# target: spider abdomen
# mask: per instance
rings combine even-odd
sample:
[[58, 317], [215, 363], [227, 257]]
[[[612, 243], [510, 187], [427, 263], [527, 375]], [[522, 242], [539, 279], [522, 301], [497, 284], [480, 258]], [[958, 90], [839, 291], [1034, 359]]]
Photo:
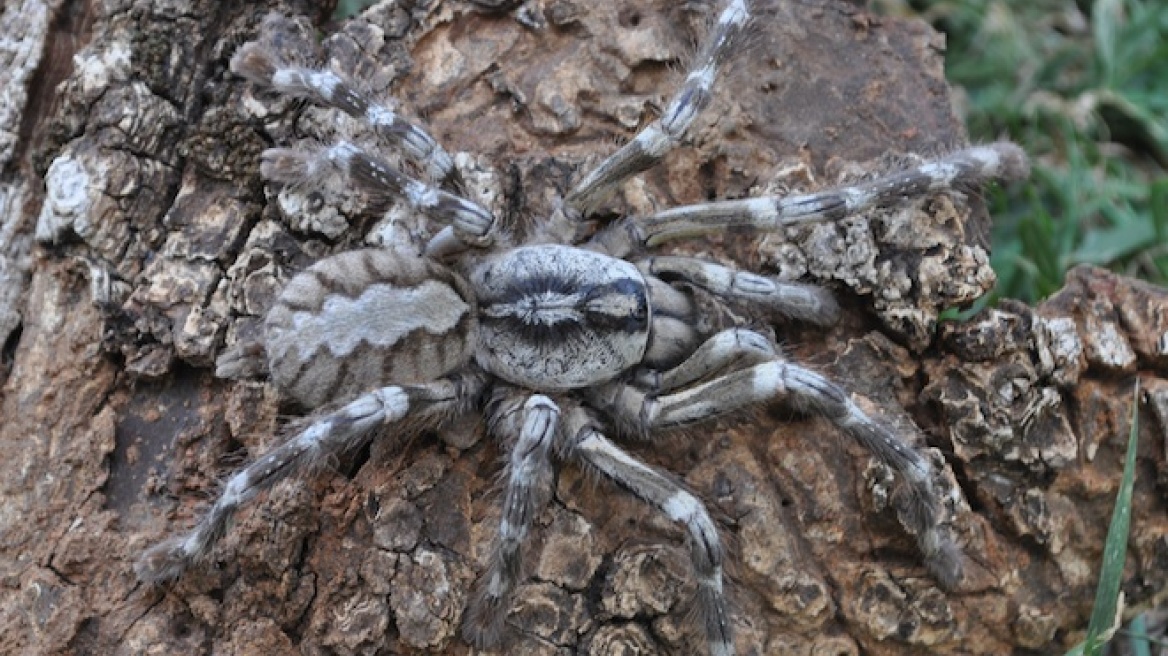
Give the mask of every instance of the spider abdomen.
[[346, 399], [383, 385], [430, 382], [468, 362], [475, 325], [475, 302], [465, 282], [451, 271], [431, 261], [389, 250], [358, 250], [326, 258], [291, 279], [266, 318], [266, 345], [272, 380], [305, 406], [316, 407], [329, 401]]
[[566, 246], [547, 244], [513, 249], [491, 259], [473, 271], [471, 281], [479, 301], [479, 334], [476, 355], [479, 365], [508, 382], [538, 390], [555, 391], [583, 388], [610, 380], [642, 360], [648, 342], [650, 314], [646, 282], [637, 268], [628, 262], [591, 251]]

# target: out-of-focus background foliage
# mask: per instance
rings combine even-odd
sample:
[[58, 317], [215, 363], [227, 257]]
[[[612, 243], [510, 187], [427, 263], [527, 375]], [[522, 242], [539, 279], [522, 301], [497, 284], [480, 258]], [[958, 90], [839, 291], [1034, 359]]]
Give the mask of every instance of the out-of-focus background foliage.
[[1018, 142], [1033, 157], [1034, 167], [1031, 183], [989, 193], [995, 223], [993, 265], [1000, 278], [996, 296], [1035, 301], [1060, 288], [1065, 270], [1079, 263], [1097, 264], [1164, 285], [1168, 278], [1168, 2], [1156, 0], [873, 0], [873, 7], [885, 14], [920, 17], [948, 36], [947, 76], [959, 93], [959, 104], [973, 141], [988, 141], [1005, 137]]

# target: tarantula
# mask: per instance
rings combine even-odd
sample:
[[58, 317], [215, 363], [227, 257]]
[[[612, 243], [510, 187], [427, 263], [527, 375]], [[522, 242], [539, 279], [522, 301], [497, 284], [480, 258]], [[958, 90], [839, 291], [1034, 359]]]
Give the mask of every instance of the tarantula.
[[[962, 554], [942, 525], [930, 461], [853, 403], [846, 392], [823, 376], [785, 360], [769, 336], [741, 326], [722, 328], [714, 315], [731, 307], [764, 319], [775, 314], [820, 324], [832, 324], [838, 311], [831, 294], [819, 288], [760, 275], [691, 257], [644, 254], [665, 242], [724, 231], [776, 231], [797, 222], [834, 220], [940, 190], [1026, 176], [1026, 157], [1013, 143], [972, 147], [866, 183], [809, 194], [704, 203], [614, 221], [581, 240], [581, 227], [623, 182], [654, 165], [683, 140], [694, 118], [708, 105], [717, 72], [740, 44], [751, 13], [745, 0], [728, 0], [716, 19], [684, 82], [658, 119], [577, 182], [545, 221], [516, 238], [488, 210], [465, 197], [453, 159], [428, 133], [370, 97], [344, 76], [288, 58], [275, 37], [245, 44], [232, 58], [231, 71], [259, 85], [343, 111], [370, 124], [379, 137], [421, 172], [415, 178], [352, 140], [313, 149], [270, 148], [262, 157], [261, 175], [270, 182], [308, 186], [336, 176], [367, 195], [393, 196], [443, 227], [419, 251], [406, 244], [347, 252], [323, 259], [292, 279], [266, 317], [262, 350], [273, 383], [304, 406], [317, 409], [288, 439], [232, 476], [213, 505], [193, 529], [147, 550], [135, 567], [141, 580], [154, 583], [169, 580], [208, 555], [239, 507], [273, 484], [309, 466], [367, 443], [381, 426], [402, 434], [437, 429], [466, 412], [485, 415], [489, 432], [509, 448], [502, 512], [492, 557], [463, 620], [464, 639], [480, 647], [497, 644], [522, 568], [521, 550], [539, 510], [551, 497], [555, 467], [569, 462], [614, 482], [685, 527], [697, 586], [695, 602], [711, 655], [733, 654], [734, 647], [723, 577], [724, 550], [714, 523], [700, 499], [667, 474], [639, 461], [609, 437], [639, 440], [775, 400], [793, 403], [823, 416], [901, 475], [909, 503], [907, 521], [933, 577], [950, 589], [962, 578]], [[248, 350], [239, 348], [218, 361], [220, 375], [236, 373]]]

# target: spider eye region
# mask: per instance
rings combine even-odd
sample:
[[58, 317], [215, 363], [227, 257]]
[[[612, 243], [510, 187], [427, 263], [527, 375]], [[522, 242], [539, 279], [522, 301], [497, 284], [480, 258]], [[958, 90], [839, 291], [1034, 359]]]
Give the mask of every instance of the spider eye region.
[[651, 317], [645, 281], [637, 268], [628, 262], [586, 250], [558, 245], [540, 245], [513, 249], [487, 261], [472, 273], [471, 280], [479, 301], [479, 349], [476, 356], [481, 367], [509, 382], [538, 390], [557, 391], [582, 388], [610, 380], [641, 361], [647, 345]]

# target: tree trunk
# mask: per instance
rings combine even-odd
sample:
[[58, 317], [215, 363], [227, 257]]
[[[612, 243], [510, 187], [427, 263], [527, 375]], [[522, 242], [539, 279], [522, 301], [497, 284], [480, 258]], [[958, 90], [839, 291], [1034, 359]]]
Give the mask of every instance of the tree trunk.
[[[189, 526], [222, 477], [272, 443], [288, 407], [262, 379], [234, 382], [214, 378], [211, 365], [227, 344], [248, 336], [287, 277], [321, 256], [362, 245], [374, 219], [330, 207], [286, 217], [258, 174], [261, 150], [327, 122], [316, 110], [266, 96], [227, 71], [227, 61], [270, 11], [320, 17], [328, 10], [298, 1], [260, 3], [23, 0], [1, 10], [0, 83], [0, 336], [4, 382], [0, 408], [0, 652], [19, 654], [358, 654], [469, 653], [457, 626], [498, 524], [496, 481], [502, 453], [476, 423], [401, 444], [389, 438], [315, 478], [284, 483], [246, 507], [210, 561], [167, 587], [139, 584], [131, 564], [146, 547]], [[664, 448], [629, 448], [674, 473], [707, 501], [732, 549], [731, 592], [740, 653], [991, 654], [1060, 651], [1080, 637], [1090, 611], [1103, 542], [1120, 477], [1136, 376], [1142, 379], [1139, 464], [1124, 590], [1128, 604], [1151, 604], [1168, 583], [1168, 522], [1162, 502], [1168, 410], [1168, 292], [1100, 270], [1076, 269], [1062, 291], [1035, 309], [1007, 302], [965, 324], [938, 321], [944, 311], [967, 305], [993, 286], [987, 257], [989, 220], [976, 195], [950, 193], [891, 210], [754, 239], [732, 236], [678, 246], [682, 250], [829, 286], [845, 308], [834, 329], [776, 326], [790, 356], [844, 383], [858, 403], [944, 464], [951, 529], [966, 553], [966, 579], [950, 593], [929, 577], [893, 506], [890, 474], [826, 422], [778, 408], [666, 440]], [[457, 1], [385, 2], [349, 22], [323, 28], [325, 57], [425, 121], [439, 141], [505, 182], [499, 210], [511, 218], [543, 217], [572, 172], [610, 152], [663, 106], [717, 2], [535, 0], [501, 13]], [[767, 1], [757, 8], [756, 31], [685, 147], [623, 189], [611, 211], [633, 213], [705, 200], [830, 186], [908, 161], [901, 153], [935, 154], [965, 141], [942, 71], [943, 39], [921, 23], [877, 17], [843, 0]], [[527, 552], [524, 583], [509, 621], [510, 654], [701, 653], [686, 601], [694, 589], [682, 530], [620, 490], [564, 466]]]

